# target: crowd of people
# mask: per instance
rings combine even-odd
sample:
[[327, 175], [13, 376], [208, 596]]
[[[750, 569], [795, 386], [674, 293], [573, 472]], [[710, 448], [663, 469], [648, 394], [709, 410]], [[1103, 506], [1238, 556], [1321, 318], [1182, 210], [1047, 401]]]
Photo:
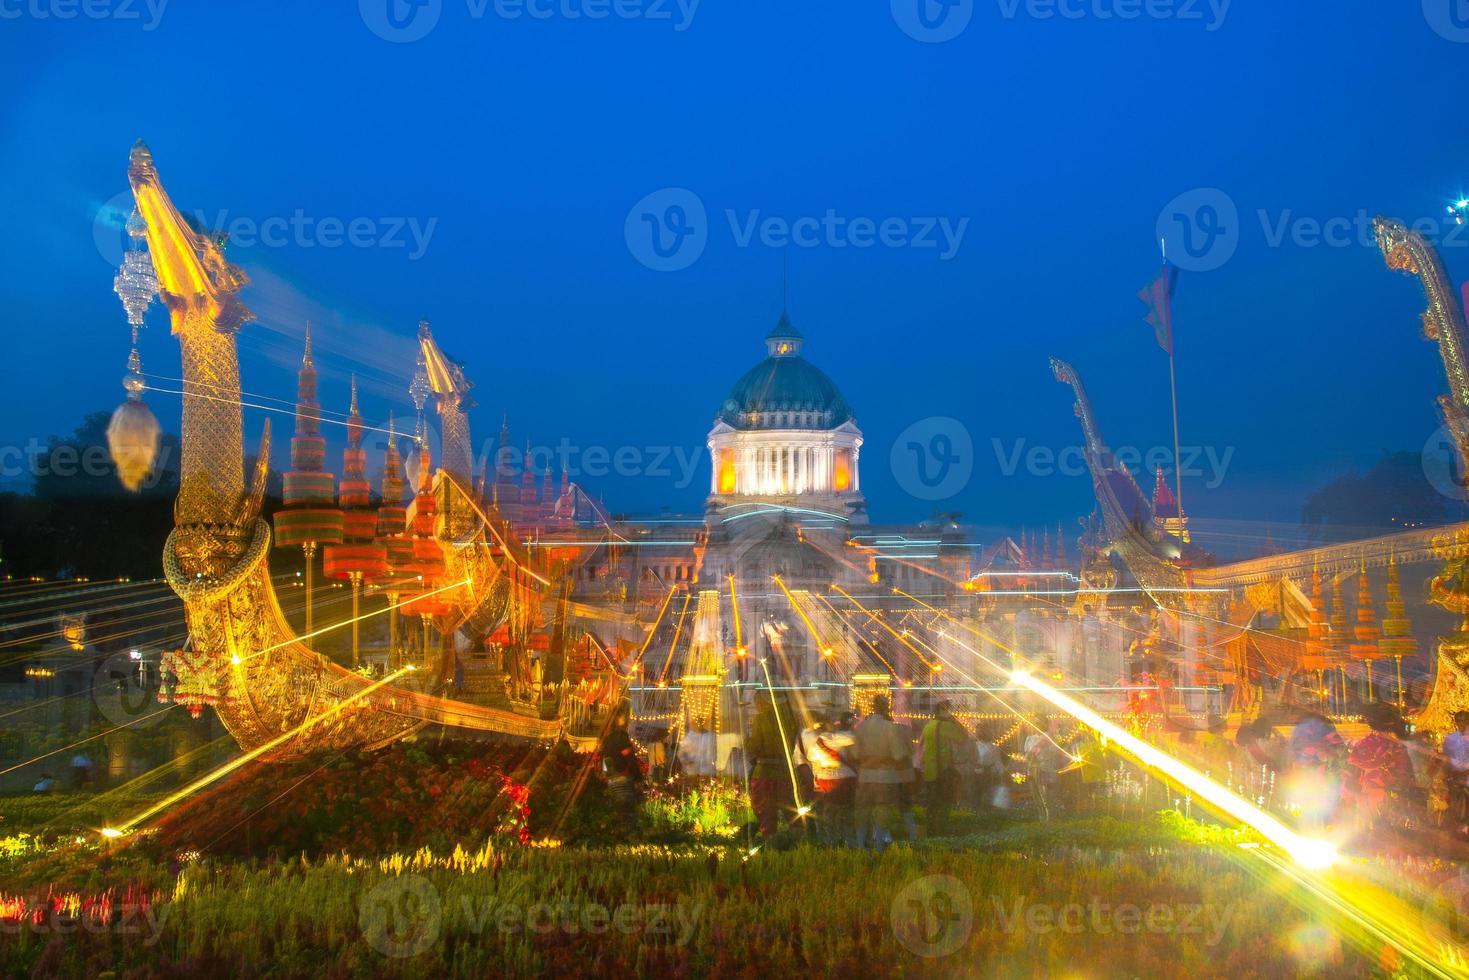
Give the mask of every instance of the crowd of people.
[[1251, 761], [1275, 779], [1281, 801], [1305, 826], [1340, 828], [1379, 838], [1396, 837], [1401, 831], [1435, 830], [1461, 837], [1469, 836], [1469, 711], [1453, 715], [1455, 729], [1438, 744], [1429, 732], [1408, 732], [1395, 706], [1376, 702], [1363, 713], [1368, 733], [1350, 745], [1331, 720], [1316, 712], [1302, 711], [1286, 726], [1265, 718], [1241, 727], [1235, 740]]
[[[931, 717], [910, 725], [894, 720], [888, 696], [875, 696], [869, 711], [860, 719], [851, 711], [812, 715], [802, 723], [788, 705], [762, 693], [746, 738], [717, 735], [698, 722], [692, 722], [672, 750], [666, 730], [652, 733], [645, 747], [645, 765], [638, 766], [634, 740], [626, 733], [626, 717], [619, 718], [603, 744], [603, 768], [610, 794], [632, 822], [641, 779], [692, 782], [721, 778], [747, 784], [758, 833], [767, 840], [790, 825], [827, 843], [881, 849], [896, 840], [951, 834], [954, 808], [981, 811], [1011, 806], [1011, 773], [1035, 769], [1050, 786], [1048, 767], [1062, 768], [1072, 760], [1049, 740], [1024, 742], [1027, 764], [1017, 767], [1001, 753], [993, 734], [983, 725], [974, 734], [954, 717], [950, 701], [938, 701]], [[925, 820], [921, 829], [916, 812], [921, 805]]]
[[[975, 814], [1023, 805], [1040, 818], [1095, 808], [1119, 759], [1108, 754], [1105, 740], [1084, 727], [1053, 719], [1044, 728], [1032, 724], [1003, 750], [985, 722], [971, 730], [955, 717], [949, 701], [938, 701], [929, 717], [910, 725], [894, 719], [888, 696], [876, 695], [864, 717], [847, 710], [799, 720], [788, 704], [762, 694], [746, 737], [720, 735], [694, 722], [670, 750], [668, 732], [657, 732], [643, 749], [628, 735], [624, 715], [603, 744], [603, 757], [610, 793], [629, 825], [635, 825], [642, 780], [697, 782], [719, 778], [747, 784], [757, 832], [767, 840], [789, 826], [829, 844], [880, 849], [895, 841], [952, 835], [956, 807]], [[1304, 709], [1287, 718], [1261, 719], [1243, 725], [1232, 740], [1225, 737], [1222, 718], [1201, 729], [1158, 732], [1184, 758], [1217, 772], [1252, 773], [1265, 781], [1240, 790], [1289, 813], [1304, 827], [1349, 831], [1378, 840], [1404, 830], [1427, 826], [1469, 838], [1469, 711], [1455, 715], [1456, 730], [1438, 744], [1426, 734], [1406, 735], [1400, 714], [1389, 704], [1374, 704], [1364, 714], [1369, 733], [1350, 744], [1326, 716]]]

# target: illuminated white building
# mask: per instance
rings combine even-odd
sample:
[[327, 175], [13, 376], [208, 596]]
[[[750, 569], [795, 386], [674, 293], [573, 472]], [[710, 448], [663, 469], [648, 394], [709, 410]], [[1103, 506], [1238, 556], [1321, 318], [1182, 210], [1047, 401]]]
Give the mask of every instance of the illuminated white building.
[[712, 465], [709, 509], [716, 510], [742, 504], [763, 503], [823, 510], [860, 524], [865, 522], [865, 503], [861, 494], [859, 455], [863, 440], [850, 407], [829, 377], [802, 356], [803, 339], [783, 313], [778, 324], [766, 338], [768, 356], [748, 371], [733, 387], [720, 409], [707, 439]]

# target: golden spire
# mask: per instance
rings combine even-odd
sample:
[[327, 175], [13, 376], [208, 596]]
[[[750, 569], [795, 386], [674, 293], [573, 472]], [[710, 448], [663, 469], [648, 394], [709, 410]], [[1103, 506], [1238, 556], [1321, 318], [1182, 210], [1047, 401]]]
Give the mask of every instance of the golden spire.
[[1350, 651], [1354, 657], [1369, 659], [1379, 654], [1378, 641], [1380, 634], [1365, 564], [1364, 556], [1359, 573], [1356, 619]]
[[1412, 633], [1411, 624], [1406, 614], [1406, 608], [1402, 593], [1395, 555], [1390, 557], [1386, 588], [1385, 613], [1381, 626], [1382, 635], [1378, 645], [1383, 656], [1406, 657], [1416, 655], [1417, 645]]

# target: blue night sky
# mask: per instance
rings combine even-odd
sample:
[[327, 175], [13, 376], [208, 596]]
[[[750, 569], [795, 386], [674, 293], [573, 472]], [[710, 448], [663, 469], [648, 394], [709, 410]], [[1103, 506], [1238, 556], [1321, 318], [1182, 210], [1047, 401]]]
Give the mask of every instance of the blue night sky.
[[[1009, 0], [975, 1], [967, 28], [942, 44], [911, 38], [887, 3], [706, 1], [689, 18], [672, 1], [624, 0], [633, 17], [586, 18], [584, 0], [556, 0], [551, 18], [509, 17], [444, 0], [434, 29], [414, 43], [389, 43], [369, 29], [357, 3], [170, 2], [156, 23], [141, 0], [107, 18], [58, 18], [64, 0], [6, 0], [0, 25], [0, 153], [5, 203], [0, 304], [11, 345], [0, 444], [71, 431], [84, 413], [116, 406], [129, 338], [108, 261], [95, 244], [99, 211], [124, 188], [129, 145], [143, 136], [177, 205], [212, 224], [251, 229], [272, 218], [365, 222], [364, 245], [327, 247], [328, 232], [287, 233], [284, 244], [236, 238], [228, 253], [254, 280], [244, 299], [260, 318], [239, 335], [246, 390], [290, 399], [305, 319], [315, 321], [325, 407], [345, 410], [349, 371], [360, 372], [366, 414], [407, 413], [415, 323], [423, 316], [476, 385], [476, 443], [494, 436], [507, 410], [516, 441], [684, 454], [701, 454], [689, 486], [672, 454], [664, 476], [581, 478], [614, 511], [699, 510], [708, 482], [704, 437], [728, 387], [758, 358], [781, 309], [782, 260], [789, 260], [789, 309], [811, 359], [838, 381], [864, 429], [863, 484], [875, 520], [915, 520], [940, 507], [989, 525], [1070, 521], [1093, 505], [1085, 476], [1004, 471], [1017, 446], [1058, 452], [1080, 442], [1068, 392], [1050, 377], [1049, 355], [1071, 359], [1087, 382], [1109, 442], [1142, 448], [1171, 445], [1167, 367], [1135, 294], [1157, 271], [1159, 214], [1177, 194], [1214, 187], [1237, 209], [1237, 250], [1215, 269], [1183, 272], [1175, 311], [1183, 443], [1232, 454], [1221, 484], [1184, 483], [1194, 515], [1292, 521], [1310, 490], [1387, 449], [1419, 449], [1437, 424], [1432, 399], [1444, 386], [1436, 350], [1418, 337], [1419, 285], [1386, 269], [1370, 238], [1324, 246], [1296, 219], [1439, 218], [1469, 180], [1464, 107], [1469, 45], [1437, 31], [1416, 0], [1369, 4], [1236, 2], [1221, 19], [1202, 2], [1187, 17], [1116, 19], [1117, 0], [1087, 0], [1082, 18], [1032, 16]], [[937, 505], [908, 494], [889, 457], [900, 431], [935, 416], [959, 419], [972, 442], [970, 479]], [[629, 213], [647, 194], [687, 188], [705, 209], [703, 253], [677, 272], [648, 268], [629, 245]], [[919, 232], [935, 218], [964, 229], [958, 247], [853, 246], [845, 228], [858, 219]], [[752, 220], [821, 218], [831, 211], [845, 229], [788, 247], [743, 232]], [[178, 351], [156, 306], [140, 346], [149, 374], [178, 378]], [[1456, 280], [1469, 276], [1469, 233], [1443, 249]], [[165, 428], [177, 431], [178, 398], [148, 395]], [[367, 19], [382, 25], [385, 0], [363, 0]], [[257, 439], [262, 412], [250, 411], [246, 439]], [[290, 419], [276, 415], [277, 446], [284, 447]]]

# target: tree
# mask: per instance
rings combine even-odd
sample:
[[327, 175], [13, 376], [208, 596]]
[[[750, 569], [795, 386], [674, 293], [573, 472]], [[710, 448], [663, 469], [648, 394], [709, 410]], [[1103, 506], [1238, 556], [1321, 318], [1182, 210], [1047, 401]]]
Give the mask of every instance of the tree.
[[1328, 538], [1328, 528], [1388, 528], [1446, 522], [1458, 510], [1425, 476], [1421, 454], [1412, 452], [1385, 453], [1367, 472], [1345, 474], [1309, 496], [1303, 505], [1301, 521], [1315, 541]]

